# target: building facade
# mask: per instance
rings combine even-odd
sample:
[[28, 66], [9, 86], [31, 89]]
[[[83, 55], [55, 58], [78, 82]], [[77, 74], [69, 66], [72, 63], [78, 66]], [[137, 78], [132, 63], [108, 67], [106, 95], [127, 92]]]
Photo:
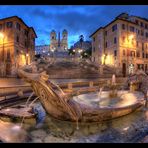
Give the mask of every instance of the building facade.
[[76, 42], [73, 46], [73, 49], [77, 50], [75, 51], [83, 50], [84, 51], [91, 48], [92, 46], [91, 42], [89, 41], [85, 41], [81, 42], [80, 41]]
[[49, 49], [49, 45], [38, 45], [40, 46], [35, 46], [35, 52], [36, 56], [38, 54], [45, 56], [43, 55], [48, 55], [50, 50]]
[[25, 24], [23, 20], [17, 16], [13, 16], [11, 17], [0, 19], [0, 62], [0, 76], [2, 77], [16, 75], [16, 71], [19, 67], [30, 63], [34, 57], [35, 51], [35, 39], [37, 36], [33, 28], [34, 27], [29, 27]]
[[60, 32], [59, 32], [57, 37], [57, 33], [53, 30], [51, 31], [50, 36], [50, 50], [52, 51], [56, 51], [54, 50], [59, 51], [64, 51], [68, 49], [68, 34], [67, 30], [64, 29], [62, 33], [62, 37], [61, 39]]
[[136, 16], [131, 16], [126, 13], [123, 13], [118, 16], [111, 22], [104, 27], [101, 27], [97, 30], [90, 36], [92, 39], [92, 61], [99, 64], [103, 64], [113, 66], [121, 69], [122, 72], [125, 77], [128, 74], [133, 72], [138, 69], [142, 69], [147, 72], [148, 68], [148, 21], [147, 19]]

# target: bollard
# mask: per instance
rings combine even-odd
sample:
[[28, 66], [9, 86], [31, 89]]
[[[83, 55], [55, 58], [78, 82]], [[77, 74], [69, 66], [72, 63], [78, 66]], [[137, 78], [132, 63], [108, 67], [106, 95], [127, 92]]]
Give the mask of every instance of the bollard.
[[21, 97], [24, 95], [22, 90], [20, 88], [17, 93], [18, 96]]
[[89, 83], [89, 87], [93, 87], [93, 81], [90, 81]]
[[73, 83], [68, 83], [68, 89], [72, 90], [73, 89], [72, 84]]

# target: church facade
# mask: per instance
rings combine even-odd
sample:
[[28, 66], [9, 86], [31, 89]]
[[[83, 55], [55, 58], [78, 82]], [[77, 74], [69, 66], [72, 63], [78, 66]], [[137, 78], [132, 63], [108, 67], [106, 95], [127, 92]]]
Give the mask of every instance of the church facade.
[[66, 29], [64, 29], [62, 33], [62, 38], [59, 31], [58, 36], [55, 30], [52, 30], [50, 34], [50, 51], [66, 51], [68, 48], [68, 33]]

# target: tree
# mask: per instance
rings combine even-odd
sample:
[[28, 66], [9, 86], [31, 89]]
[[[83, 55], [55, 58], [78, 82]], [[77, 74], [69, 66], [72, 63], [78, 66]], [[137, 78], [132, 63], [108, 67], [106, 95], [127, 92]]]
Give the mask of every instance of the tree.
[[82, 58], [90, 58], [92, 53], [92, 48], [88, 48], [87, 50], [83, 51], [81, 55], [82, 55]]

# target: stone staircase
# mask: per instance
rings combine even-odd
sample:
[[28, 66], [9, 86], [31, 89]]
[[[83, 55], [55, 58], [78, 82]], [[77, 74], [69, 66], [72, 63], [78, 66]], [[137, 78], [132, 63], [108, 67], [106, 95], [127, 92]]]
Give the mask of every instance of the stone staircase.
[[[79, 62], [77, 61], [68, 60], [66, 61], [58, 61], [58, 60], [53, 63], [55, 64], [49, 64], [39, 65], [39, 67], [43, 67], [44, 71], [45, 69], [49, 75], [50, 78], [52, 79], [61, 78], [78, 79], [96, 78], [100, 78], [98, 77], [105, 78], [111, 78], [113, 74], [116, 74], [116, 76], [121, 77], [122, 77], [122, 74], [119, 70], [117, 74], [117, 69], [116, 69], [113, 67], [106, 65], [98, 65], [88, 60], [84, 60]], [[103, 66], [102, 67], [102, 69], [103, 73], [100, 73], [100, 66]]]

